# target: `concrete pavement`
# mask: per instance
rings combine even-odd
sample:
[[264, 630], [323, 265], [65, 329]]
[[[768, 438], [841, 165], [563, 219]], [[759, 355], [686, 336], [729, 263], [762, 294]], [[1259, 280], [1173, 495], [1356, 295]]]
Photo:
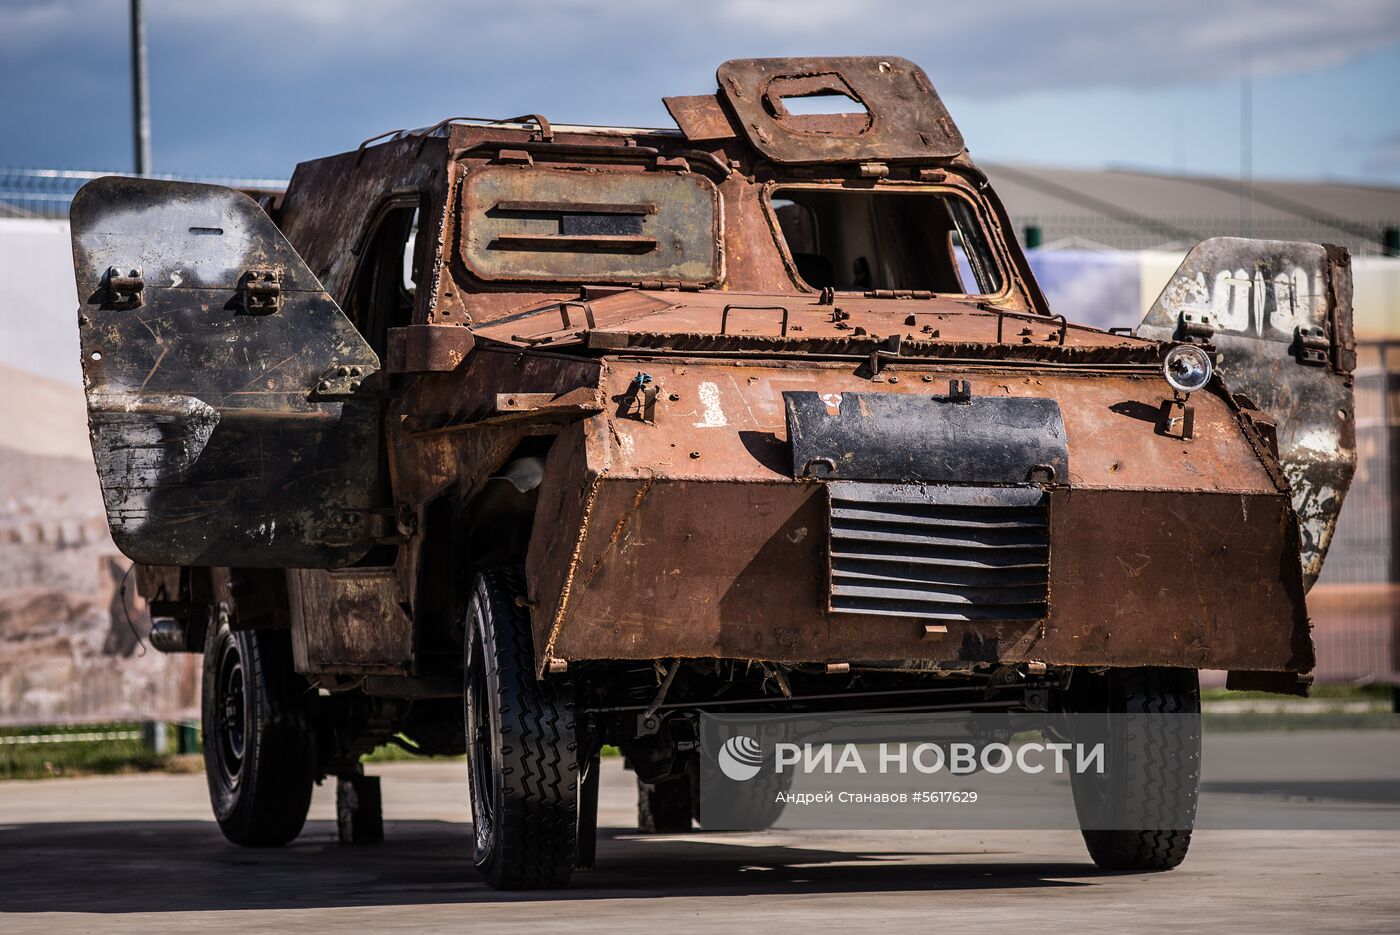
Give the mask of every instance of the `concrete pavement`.
[[388, 841], [379, 847], [349, 848], [336, 844], [332, 785], [318, 789], [308, 828], [293, 846], [276, 850], [239, 850], [224, 843], [209, 815], [203, 776], [156, 775], [0, 784], [0, 932], [222, 933], [227, 932], [470, 932], [672, 933], [707, 930], [761, 932], [991, 930], [1106, 932], [1178, 931], [1373, 932], [1400, 930], [1400, 835], [1392, 831], [1202, 831], [1183, 867], [1161, 875], [1103, 874], [1092, 868], [1077, 833], [1060, 831], [784, 832], [643, 837], [634, 834], [635, 800], [631, 776], [609, 759], [604, 774], [598, 867], [561, 892], [510, 894], [491, 891], [475, 877], [469, 863], [470, 838], [464, 765], [460, 761], [387, 764], [369, 770], [383, 777]]

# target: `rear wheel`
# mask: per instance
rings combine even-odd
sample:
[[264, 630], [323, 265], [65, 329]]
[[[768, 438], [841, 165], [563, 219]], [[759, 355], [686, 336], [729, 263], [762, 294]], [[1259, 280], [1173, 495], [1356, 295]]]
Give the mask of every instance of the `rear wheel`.
[[648, 783], [638, 779], [638, 827], [640, 832], [656, 834], [683, 833], [691, 830], [695, 807], [692, 792], [692, 779], [689, 773], [657, 783]]
[[230, 842], [245, 846], [279, 846], [294, 840], [304, 825], [316, 776], [316, 751], [310, 724], [311, 693], [306, 682], [294, 672], [289, 634], [285, 631], [233, 631], [223, 611], [205, 646], [202, 705], [203, 753], [212, 806], [221, 831]]
[[1171, 668], [1114, 669], [1093, 681], [1087, 692], [1081, 692], [1080, 711], [1111, 715], [1088, 732], [1105, 743], [1104, 772], [1072, 772], [1072, 788], [1084, 839], [1093, 860], [1101, 869], [1123, 871], [1157, 871], [1173, 869], [1183, 861], [1189, 848], [1198, 800], [1201, 751], [1199, 682], [1196, 670]]
[[[707, 781], [713, 785], [703, 795], [693, 786], [697, 822], [702, 830], [755, 832], [769, 830], [777, 822], [785, 807], [783, 796], [790, 790], [793, 780], [793, 773], [765, 769], [752, 779], [742, 782], [735, 782], [721, 776], [710, 777]], [[705, 800], [722, 805], [722, 815], [707, 814], [702, 804]]]
[[503, 889], [551, 888], [566, 885], [576, 861], [578, 826], [578, 769], [573, 706], [564, 685], [537, 679], [529, 616], [515, 599], [524, 594], [524, 576], [512, 568], [483, 571], [474, 582], [467, 609], [466, 706], [468, 764], [475, 839], [474, 864], [491, 886]]

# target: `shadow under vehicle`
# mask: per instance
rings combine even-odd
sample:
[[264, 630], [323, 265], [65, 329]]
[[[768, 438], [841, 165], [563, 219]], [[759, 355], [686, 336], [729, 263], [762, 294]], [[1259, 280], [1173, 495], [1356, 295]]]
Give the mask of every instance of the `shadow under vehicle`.
[[[387, 741], [426, 755], [468, 754], [478, 869], [497, 887], [555, 887], [593, 859], [599, 749], [615, 743], [639, 778], [640, 825], [659, 832], [706, 825], [695, 792], [699, 711], [958, 711], [1199, 712], [1198, 668], [1230, 669], [1232, 686], [1302, 693], [1314, 662], [1304, 595], [1319, 570], [1354, 462], [1349, 261], [1344, 251], [1324, 245], [1216, 239], [1194, 249], [1134, 335], [1074, 325], [1047, 308], [998, 200], [922, 70], [899, 58], [732, 60], [718, 70], [719, 93], [665, 99], [679, 130], [556, 126], [537, 114], [493, 123], [458, 117], [299, 166], [284, 196], [261, 201], [215, 186], [125, 178], [97, 179], [78, 193], [71, 215], [92, 442], [114, 540], [137, 564], [161, 649], [204, 653], [204, 745], [214, 811], [228, 839], [247, 846], [285, 843], [300, 831], [315, 781], [339, 776], [345, 838], [374, 839], [377, 786], [360, 771], [360, 756]], [[1169, 869], [1185, 856], [1198, 783], [1199, 735], [1165, 746], [1125, 735], [1111, 762], [1167, 780], [1183, 802], [1178, 826], [1085, 833], [1093, 858], [1106, 868]]]

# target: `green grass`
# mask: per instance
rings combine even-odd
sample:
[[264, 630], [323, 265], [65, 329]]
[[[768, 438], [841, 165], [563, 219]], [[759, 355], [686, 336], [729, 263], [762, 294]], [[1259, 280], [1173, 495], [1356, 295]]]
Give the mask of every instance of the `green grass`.
[[[138, 722], [117, 722], [100, 724], [14, 727], [0, 727], [0, 781], [87, 775], [159, 771], [196, 772], [203, 768], [198, 754], [176, 754], [178, 738], [176, 725], [166, 724], [168, 755], [155, 755], [139, 737], [141, 726]], [[1308, 700], [1259, 692], [1233, 692], [1222, 689], [1203, 690], [1204, 729], [1211, 733], [1276, 730], [1400, 729], [1400, 717], [1392, 713], [1393, 688], [1383, 685], [1317, 685]], [[363, 758], [368, 765], [422, 759], [394, 745], [383, 745]], [[62, 741], [64, 735], [76, 735], [121, 732], [138, 735], [129, 738], [94, 741]], [[5, 742], [6, 737], [55, 737], [51, 742], [18, 744]], [[602, 756], [619, 756], [617, 747], [605, 746]]]
[[[171, 753], [157, 755], [148, 748], [140, 736], [141, 724], [134, 722], [115, 722], [99, 724], [11, 727], [0, 728], [0, 780], [33, 779], [83, 775], [124, 773], [162, 770], [187, 771], [191, 765], [189, 756], [175, 754], [178, 738], [176, 725], [163, 725], [167, 733], [167, 748]], [[122, 733], [137, 736], [100, 740], [78, 739], [84, 735]], [[44, 742], [33, 743], [6, 742], [10, 738], [45, 738]], [[71, 734], [74, 740], [63, 740]]]
[[1400, 727], [1400, 718], [1392, 712], [1394, 689], [1387, 685], [1349, 685], [1328, 684], [1314, 686], [1307, 699], [1260, 692], [1233, 692], [1222, 689], [1202, 691], [1203, 729], [1211, 733], [1273, 731], [1355, 730], [1360, 729], [1395, 730]]
[[[1344, 702], [1353, 701], [1367, 701], [1388, 704], [1392, 701], [1395, 689], [1388, 685], [1319, 684], [1313, 686], [1307, 701]], [[1277, 701], [1290, 697], [1270, 693], [1253, 691], [1232, 691], [1222, 688], [1204, 689], [1201, 694], [1203, 704], [1215, 701]]]
[[[361, 759], [366, 764], [420, 760], [424, 757], [409, 752], [394, 744], [387, 744], [376, 748]], [[620, 755], [620, 751], [614, 746], [604, 744], [600, 755], [604, 757], [614, 757]], [[439, 759], [464, 759], [459, 756]]]

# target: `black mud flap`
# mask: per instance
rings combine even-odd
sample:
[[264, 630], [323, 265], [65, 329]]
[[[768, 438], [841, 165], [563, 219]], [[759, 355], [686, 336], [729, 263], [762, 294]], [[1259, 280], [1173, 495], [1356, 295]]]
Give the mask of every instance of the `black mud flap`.
[[942, 396], [797, 391], [784, 393], [794, 476], [844, 480], [982, 484], [1068, 483], [1069, 473], [1067, 437], [1058, 401], [1046, 398], [973, 397], [964, 392]]
[[354, 562], [373, 544], [380, 408], [371, 390], [380, 361], [264, 212], [246, 195], [216, 186], [107, 176], [87, 184], [74, 199], [70, 214], [91, 441], [115, 544], [131, 559], [145, 564], [330, 567]]
[[1352, 282], [1349, 255], [1342, 247], [1306, 243], [1213, 237], [1191, 250], [1137, 330], [1139, 336], [1160, 341], [1191, 341], [1215, 346], [1220, 374], [1229, 390], [1266, 414], [1276, 433], [1279, 461], [1289, 481], [1301, 532], [1301, 560], [1305, 585], [1310, 588], [1320, 572], [1356, 462], [1352, 374], [1356, 360], [1352, 326]]

